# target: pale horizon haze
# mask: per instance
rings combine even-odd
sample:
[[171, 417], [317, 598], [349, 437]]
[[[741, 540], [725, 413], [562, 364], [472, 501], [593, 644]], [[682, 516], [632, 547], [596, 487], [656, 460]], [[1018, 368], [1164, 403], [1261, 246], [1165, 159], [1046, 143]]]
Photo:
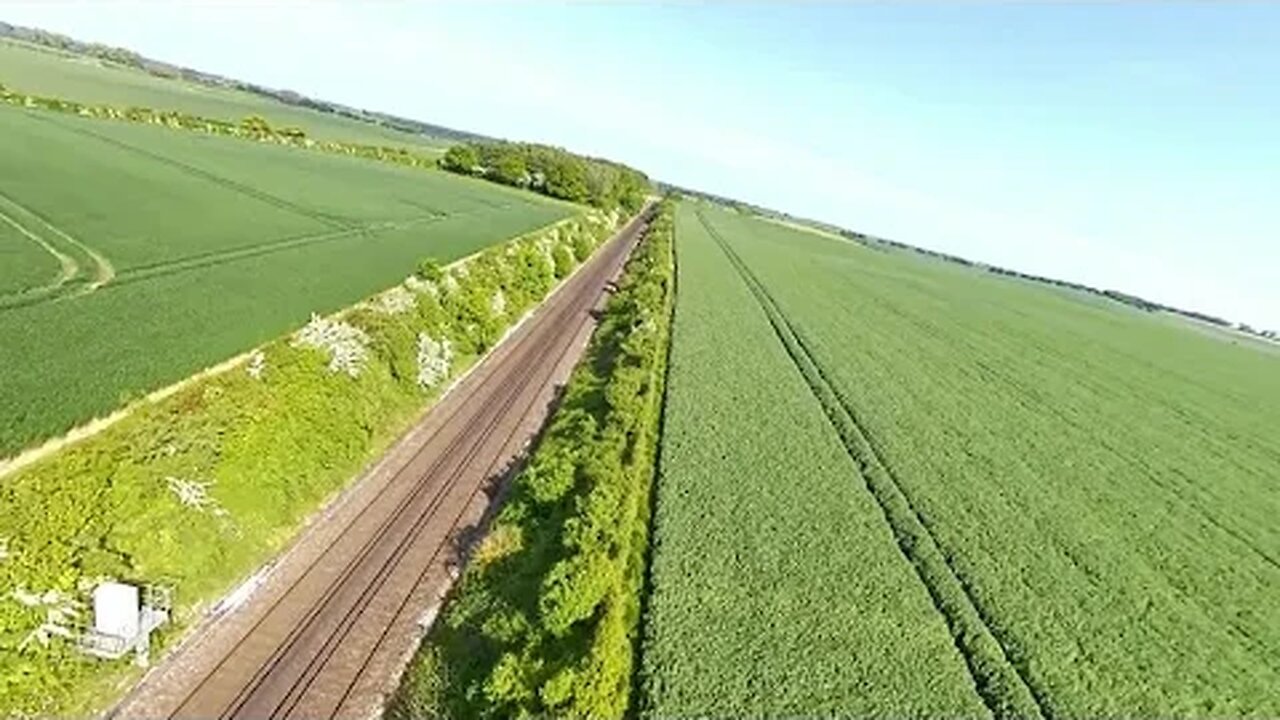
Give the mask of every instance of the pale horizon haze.
[[498, 137], [549, 143], [631, 164], [658, 179], [940, 251], [1027, 272], [1128, 292], [1171, 305], [1280, 331], [1280, 3], [923, 4], [459, 4], [295, 2], [8, 2], [0, 2], [0, 20], [128, 48], [154, 58], [319, 98]]

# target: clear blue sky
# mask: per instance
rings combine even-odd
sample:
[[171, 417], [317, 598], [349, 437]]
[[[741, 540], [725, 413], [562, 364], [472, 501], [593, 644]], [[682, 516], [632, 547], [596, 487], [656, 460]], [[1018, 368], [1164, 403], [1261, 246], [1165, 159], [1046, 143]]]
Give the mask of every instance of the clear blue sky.
[[0, 7], [0, 18], [128, 47], [159, 58], [342, 102], [513, 139], [539, 140], [625, 161], [664, 179], [888, 237], [1018, 269], [1132, 292], [1161, 301], [1280, 330], [1280, 3], [937, 4], [670, 4], [659, 6], [231, 3], [11, 2]]

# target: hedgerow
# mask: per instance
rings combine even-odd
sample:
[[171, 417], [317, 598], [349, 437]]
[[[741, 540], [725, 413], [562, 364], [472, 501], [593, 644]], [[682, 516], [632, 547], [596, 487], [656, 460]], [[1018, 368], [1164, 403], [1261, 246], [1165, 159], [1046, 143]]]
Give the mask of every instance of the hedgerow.
[[649, 502], [658, 437], [673, 294], [672, 208], [666, 202], [626, 267], [620, 287], [609, 302], [586, 355], [570, 379], [563, 400], [526, 466], [513, 481], [510, 498], [473, 554], [458, 587], [417, 653], [386, 713], [389, 718], [554, 716], [619, 718], [628, 710], [648, 538]]
[[[573, 266], [610, 233], [618, 218], [594, 211], [491, 248], [444, 269], [428, 262], [431, 278], [414, 275], [405, 283], [333, 317], [317, 317], [303, 329], [260, 348], [240, 367], [196, 382], [161, 401], [145, 404], [105, 431], [0, 480], [0, 714], [7, 716], [84, 713], [110, 698], [132, 671], [126, 661], [106, 662], [83, 658], [68, 637], [84, 621], [91, 588], [104, 578], [170, 586], [174, 589], [176, 622], [159, 637], [161, 645], [172, 641], [216, 599], [282, 547], [306, 517], [383, 449], [461, 372], [468, 367], [571, 268], [551, 258], [574, 249]], [[502, 312], [494, 312], [492, 297], [505, 297]]]
[[402, 147], [329, 140], [320, 140], [309, 137], [304, 130], [292, 126], [280, 127], [272, 126], [265, 118], [255, 115], [247, 116], [237, 123], [175, 111], [142, 107], [120, 107], [103, 104], [83, 103], [67, 99], [23, 93], [0, 84], [0, 102], [21, 107], [34, 108], [92, 118], [107, 119], [162, 126], [216, 135], [236, 137], [262, 142], [298, 147], [422, 168], [435, 168], [438, 161], [436, 155], [418, 152]]

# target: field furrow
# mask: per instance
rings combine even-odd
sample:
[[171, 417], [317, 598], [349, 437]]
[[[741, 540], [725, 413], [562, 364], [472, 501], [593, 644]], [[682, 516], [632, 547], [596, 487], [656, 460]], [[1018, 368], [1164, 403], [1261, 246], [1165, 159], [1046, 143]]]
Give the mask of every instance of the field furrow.
[[755, 278], [834, 398], [866, 441], [866, 452], [898, 488], [1047, 716], [1142, 715], [1271, 715], [1280, 707], [1280, 622], [1270, 598], [1280, 583], [1280, 536], [1271, 520], [1280, 510], [1275, 471], [1279, 444], [1267, 429], [1280, 425], [1280, 382], [1275, 355], [1199, 333], [1124, 306], [896, 252], [882, 252], [710, 207], [703, 214]]
[[974, 716], [988, 714], [943, 619], [902, 553], [853, 461], [742, 278], [685, 203], [677, 213], [678, 288], [653, 530], [652, 589], [647, 608], [642, 659], [643, 711], [651, 716], [945, 715]]
[[932, 530], [882, 460], [849, 407], [842, 402], [819, 365], [815, 363], [804, 342], [768, 292], [723, 237], [699, 211], [698, 219], [729, 259], [769, 319], [770, 324], [826, 414], [882, 512], [906, 560], [911, 563], [941, 616], [945, 618], [957, 648], [964, 658], [978, 693], [995, 717], [1037, 718], [1045, 715], [1040, 693], [1027, 682], [1024, 658], [1012, 656], [1006, 640], [996, 634], [989, 612], [975, 599], [973, 591], [940, 548]]
[[34, 117], [84, 137], [97, 140], [124, 151], [176, 169], [191, 176], [253, 199], [312, 219], [337, 229], [348, 229], [352, 226], [349, 221], [333, 213], [294, 202], [248, 184], [202, 168], [178, 158], [151, 151], [143, 146], [118, 139], [96, 129], [86, 123], [68, 123], [64, 119], [42, 114], [33, 114]]
[[52, 244], [0, 209], [0, 265], [7, 270], [0, 278], [0, 308], [6, 299], [36, 293], [48, 293], [66, 283], [78, 273], [79, 265], [72, 257], [60, 251]]

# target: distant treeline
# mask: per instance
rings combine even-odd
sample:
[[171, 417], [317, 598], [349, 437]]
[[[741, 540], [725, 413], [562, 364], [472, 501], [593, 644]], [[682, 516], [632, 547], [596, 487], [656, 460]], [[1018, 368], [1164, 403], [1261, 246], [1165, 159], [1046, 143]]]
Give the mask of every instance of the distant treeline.
[[622, 208], [632, 214], [643, 206], [645, 199], [653, 190], [652, 183], [644, 173], [624, 165], [601, 159], [578, 155], [559, 148], [536, 144], [490, 141], [465, 143], [452, 146], [440, 161], [441, 168], [452, 172], [477, 176], [502, 184], [529, 189], [553, 197], [605, 209]]
[[1101, 289], [1084, 284], [1022, 272], [998, 266], [973, 261], [945, 253], [934, 251], [895, 241], [840, 229], [839, 234], [871, 246], [887, 246], [983, 270], [995, 274], [1055, 286], [1106, 298], [1148, 312], [1165, 312], [1225, 328], [1234, 329], [1260, 337], [1274, 340], [1280, 338], [1275, 331], [1259, 331], [1243, 323], [1238, 324], [1217, 316], [1167, 305], [1113, 289]]
[[278, 90], [148, 58], [131, 50], [95, 43], [86, 43], [57, 33], [0, 22], [0, 37], [8, 37], [58, 50], [135, 68], [160, 77], [175, 78], [204, 85], [238, 90], [269, 98], [282, 103], [383, 126], [404, 132], [455, 141], [486, 140], [485, 136], [383, 113], [354, 108], [340, 104], [315, 99], [290, 90]]
[[682, 196], [699, 199], [734, 209], [740, 213], [757, 215], [763, 217], [789, 221], [833, 232], [849, 232], [837, 227], [813, 220], [796, 216], [780, 211], [708, 192], [696, 190], [675, 185], [669, 183], [659, 182], [658, 186], [663, 195]]
[[1097, 288], [1079, 283], [1026, 273], [904, 243], [853, 231], [837, 226], [713, 194], [660, 183], [660, 188], [665, 192], [697, 198], [732, 208], [740, 212], [796, 223], [842, 236], [875, 249], [889, 247], [922, 255], [1004, 276], [1055, 286], [1102, 297], [1149, 312], [1165, 312], [1221, 327], [1235, 330], [1273, 341], [1280, 341], [1280, 332], [1273, 330], [1259, 330], [1242, 323], [1235, 323], [1217, 316], [1170, 306], [1117, 290]]

